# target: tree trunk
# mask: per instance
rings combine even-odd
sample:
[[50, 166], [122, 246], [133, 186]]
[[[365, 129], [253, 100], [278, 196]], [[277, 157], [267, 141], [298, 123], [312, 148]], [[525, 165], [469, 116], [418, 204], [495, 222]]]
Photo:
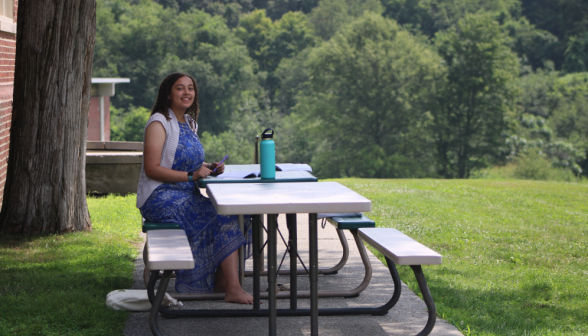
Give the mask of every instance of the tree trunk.
[[96, 0], [71, 0], [65, 1], [43, 0], [20, 0], [18, 8], [18, 22], [13, 107], [7, 177], [0, 220], [0, 230], [13, 234], [48, 234], [92, 229], [85, 197], [85, 156], [93, 55], [96, 25]]

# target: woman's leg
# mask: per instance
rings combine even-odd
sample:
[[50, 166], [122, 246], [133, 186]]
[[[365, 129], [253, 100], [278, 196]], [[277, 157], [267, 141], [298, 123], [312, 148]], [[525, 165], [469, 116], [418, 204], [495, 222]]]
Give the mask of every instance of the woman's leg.
[[226, 259], [222, 261], [218, 271], [217, 270], [217, 275], [224, 278], [225, 292], [225, 301], [238, 303], [249, 304], [253, 304], [253, 296], [243, 290], [239, 281], [238, 266], [238, 251], [235, 251], [226, 258]]
[[226, 292], [226, 283], [224, 274], [222, 270], [222, 266], [220, 265], [219, 265], [216, 270], [215, 274], [214, 283], [214, 292], [217, 293], [222, 293]]

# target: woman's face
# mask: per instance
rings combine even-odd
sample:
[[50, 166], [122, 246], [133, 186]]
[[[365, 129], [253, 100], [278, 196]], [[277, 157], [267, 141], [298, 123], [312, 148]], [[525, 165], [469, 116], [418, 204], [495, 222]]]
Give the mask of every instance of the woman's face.
[[172, 110], [177, 111], [184, 111], [188, 109], [192, 104], [194, 100], [195, 94], [195, 89], [192, 80], [188, 77], [185, 76], [178, 79], [172, 86], [171, 92], [169, 98], [171, 102], [170, 106]]

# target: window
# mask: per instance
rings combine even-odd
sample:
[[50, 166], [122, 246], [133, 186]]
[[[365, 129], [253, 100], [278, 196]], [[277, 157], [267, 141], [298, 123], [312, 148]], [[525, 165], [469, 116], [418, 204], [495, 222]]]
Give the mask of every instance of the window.
[[0, 0], [0, 15], [6, 17], [10, 19], [14, 19], [14, 0]]
[[0, 31], [7, 32], [14, 34], [16, 34], [16, 25], [14, 22], [14, 0], [0, 0]]

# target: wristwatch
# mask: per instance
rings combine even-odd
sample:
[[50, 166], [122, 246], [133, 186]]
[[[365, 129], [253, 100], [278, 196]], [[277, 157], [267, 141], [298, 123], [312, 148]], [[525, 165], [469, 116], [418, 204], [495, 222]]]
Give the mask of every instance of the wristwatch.
[[193, 173], [195, 172], [189, 172], [187, 173], [188, 177], [188, 180], [189, 182], [193, 182]]

